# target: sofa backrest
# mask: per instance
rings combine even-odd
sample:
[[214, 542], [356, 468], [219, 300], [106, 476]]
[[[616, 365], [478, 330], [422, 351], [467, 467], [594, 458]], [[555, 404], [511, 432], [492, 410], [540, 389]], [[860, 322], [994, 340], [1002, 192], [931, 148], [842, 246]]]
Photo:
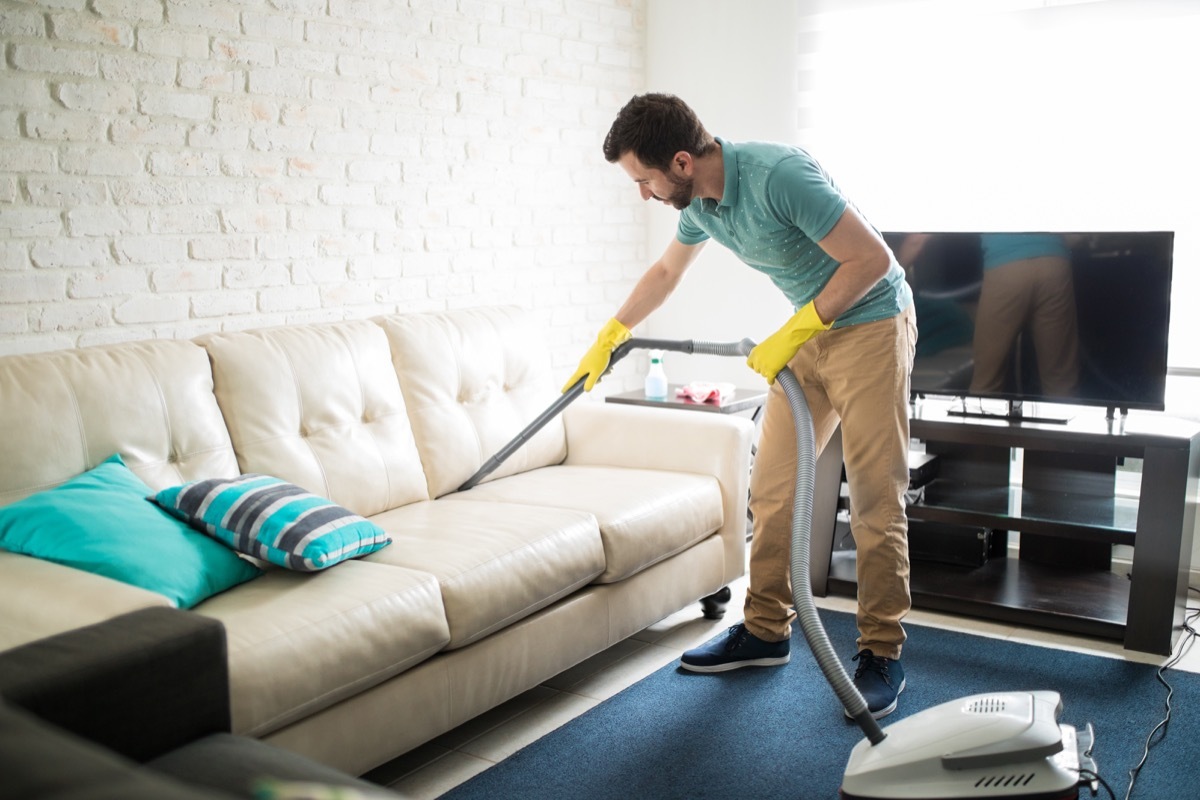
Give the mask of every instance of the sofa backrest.
[[202, 477], [229, 477], [239, 473], [233, 448], [213, 392], [212, 377], [206, 352], [191, 341], [150, 340], [132, 343], [0, 358], [0, 505], [7, 505], [35, 492], [51, 488], [91, 468], [117, 452], [141, 479], [155, 490]]
[[241, 471], [266, 474], [294, 483], [366, 517], [430, 497], [384, 331], [376, 323], [364, 321], [321, 323], [206, 335], [196, 340], [206, 348], [211, 359], [215, 394], [230, 434]]
[[[508, 306], [391, 315], [372, 320], [311, 324], [205, 335], [192, 341], [156, 340], [0, 358], [0, 506], [68, 480], [116, 453], [154, 490], [193, 480], [259, 472], [287, 480], [367, 516], [453, 491], [560, 394], [550, 367], [549, 348], [526, 311]], [[563, 422], [558, 416], [491, 475], [496, 478], [563, 461], [566, 451]]]
[[[549, 348], [543, 336], [538, 335], [528, 313], [516, 307], [504, 306], [384, 316], [376, 320], [386, 332], [431, 495], [436, 497], [453, 491], [560, 395], [550, 368]], [[491, 475], [496, 478], [560, 462], [567, 456], [562, 416], [554, 418]]]

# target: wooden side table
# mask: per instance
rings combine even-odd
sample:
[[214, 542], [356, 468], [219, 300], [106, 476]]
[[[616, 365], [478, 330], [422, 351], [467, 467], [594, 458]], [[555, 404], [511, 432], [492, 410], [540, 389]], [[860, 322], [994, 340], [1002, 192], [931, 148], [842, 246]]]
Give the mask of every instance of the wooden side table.
[[732, 396], [722, 403], [710, 402], [697, 402], [690, 399], [674, 396], [679, 384], [668, 384], [668, 396], [663, 399], [648, 399], [641, 389], [607, 396], [605, 402], [644, 406], [703, 411], [714, 413], [729, 414], [752, 411], [752, 418], [756, 421], [766, 400], [767, 394], [767, 387], [754, 389], [736, 388]]

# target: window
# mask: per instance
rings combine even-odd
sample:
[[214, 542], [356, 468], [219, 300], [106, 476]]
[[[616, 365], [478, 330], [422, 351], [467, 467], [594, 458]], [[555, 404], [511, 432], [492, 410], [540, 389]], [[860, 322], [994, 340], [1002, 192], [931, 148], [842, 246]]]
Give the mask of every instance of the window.
[[[991, 0], [970, 3], [899, 0], [848, 3], [827, 0], [799, 20], [799, 141], [816, 155], [877, 227], [901, 230], [1171, 230], [1176, 231], [1169, 363], [1184, 374], [1200, 369], [1200, 315], [1192, 312], [1200, 287], [1200, 152], [1195, 117], [1196, 78], [1200, 73], [1200, 4], [1183, 0], [1112, 0], [1093, 2], [1043, 2]], [[1114, 324], [1137, 324], [1137, 320], [1114, 320]]]

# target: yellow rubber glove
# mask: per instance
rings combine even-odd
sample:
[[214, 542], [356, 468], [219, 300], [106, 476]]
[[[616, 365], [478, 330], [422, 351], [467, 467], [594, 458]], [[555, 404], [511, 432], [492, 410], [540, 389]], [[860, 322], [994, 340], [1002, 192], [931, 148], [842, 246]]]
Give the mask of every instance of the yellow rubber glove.
[[631, 331], [616, 318], [612, 318], [603, 327], [599, 333], [596, 341], [583, 357], [577, 370], [562, 389], [564, 393], [582, 377], [587, 376], [584, 391], [590, 391], [608, 367], [612, 351], [619, 345], [633, 337]]
[[832, 324], [823, 322], [815, 310], [814, 302], [808, 302], [776, 332], [752, 349], [747, 359], [747, 364], [754, 370], [766, 378], [769, 384], [773, 384], [776, 376], [791, 360], [803, 344], [820, 331], [828, 330]]

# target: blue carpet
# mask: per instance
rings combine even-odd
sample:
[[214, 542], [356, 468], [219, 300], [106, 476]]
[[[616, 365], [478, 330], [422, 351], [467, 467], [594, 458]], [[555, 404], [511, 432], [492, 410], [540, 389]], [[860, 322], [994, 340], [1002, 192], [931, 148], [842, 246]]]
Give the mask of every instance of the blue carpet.
[[[847, 720], [798, 631], [793, 641], [791, 663], [781, 668], [744, 669], [722, 674], [692, 674], [669, 665], [446, 794], [444, 800], [516, 798], [523, 800], [666, 798], [835, 799], [849, 750], [862, 738], [858, 728]], [[911, 624], [904, 655], [908, 684], [897, 711], [882, 722], [886, 725], [933, 705], [967, 695], [1002, 690], [1051, 689], [1061, 692], [1065, 708], [1060, 721], [1080, 727], [1089, 720], [1096, 728], [1095, 756], [1101, 774], [1120, 799], [1128, 785], [1128, 770], [1140, 760], [1146, 737], [1164, 715], [1166, 690], [1154, 675], [1157, 667], [968, 635]], [[1170, 671], [1165, 675], [1174, 688], [1173, 713], [1167, 736], [1155, 746], [1135, 785], [1133, 799], [1200, 797], [1200, 675]], [[822, 610], [821, 617], [839, 653], [856, 637], [853, 615]]]

